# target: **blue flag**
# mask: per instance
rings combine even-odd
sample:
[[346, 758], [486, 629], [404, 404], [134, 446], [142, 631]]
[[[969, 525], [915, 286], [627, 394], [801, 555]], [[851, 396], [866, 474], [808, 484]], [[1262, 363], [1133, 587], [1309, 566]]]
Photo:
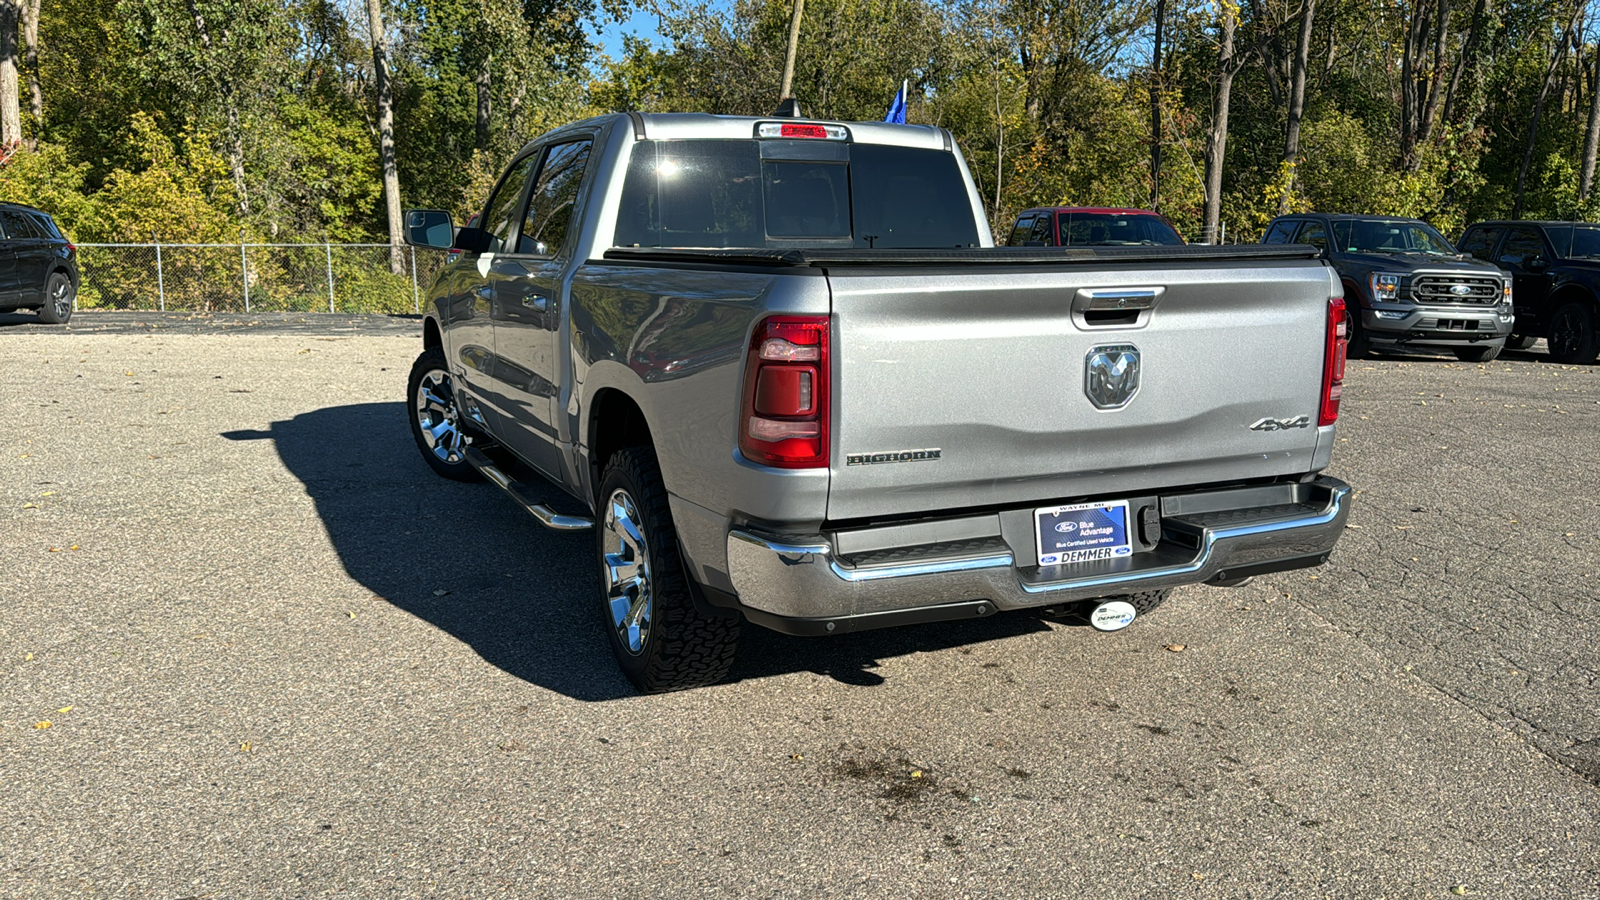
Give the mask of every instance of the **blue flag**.
[[906, 124], [906, 113], [907, 99], [906, 95], [907, 85], [904, 81], [902, 87], [895, 96], [883, 121], [887, 123]]

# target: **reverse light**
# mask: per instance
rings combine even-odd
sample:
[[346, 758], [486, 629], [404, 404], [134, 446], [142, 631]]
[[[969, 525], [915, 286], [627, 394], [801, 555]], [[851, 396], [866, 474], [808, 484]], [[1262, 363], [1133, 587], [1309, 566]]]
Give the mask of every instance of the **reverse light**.
[[1396, 302], [1399, 298], [1401, 276], [1390, 274], [1372, 274], [1369, 279], [1369, 283], [1374, 302]]
[[740, 452], [752, 462], [782, 468], [827, 467], [829, 463], [828, 418], [829, 317], [825, 316], [771, 316], [756, 325], [747, 358], [739, 444]]
[[1318, 426], [1334, 425], [1338, 417], [1346, 364], [1348, 329], [1345, 301], [1343, 297], [1332, 297], [1329, 302], [1327, 319], [1324, 370]]
[[757, 138], [789, 138], [834, 140], [843, 141], [849, 139], [849, 131], [844, 126], [804, 123], [787, 123], [766, 122], [757, 124]]

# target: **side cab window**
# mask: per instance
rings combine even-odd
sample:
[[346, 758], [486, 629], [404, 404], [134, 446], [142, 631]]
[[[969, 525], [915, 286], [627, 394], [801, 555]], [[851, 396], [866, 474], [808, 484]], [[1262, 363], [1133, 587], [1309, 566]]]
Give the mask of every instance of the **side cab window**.
[[1525, 268], [1532, 261], [1536, 259], [1547, 261], [1549, 258], [1546, 252], [1543, 240], [1537, 229], [1526, 227], [1518, 227], [1511, 229], [1495, 262], [1501, 265]]
[[1458, 250], [1483, 261], [1491, 261], [1495, 247], [1504, 229], [1487, 226], [1476, 226], [1467, 230], [1458, 245]]
[[511, 239], [511, 229], [518, 222], [517, 214], [522, 208], [524, 189], [538, 159], [538, 154], [530, 154], [513, 162], [492, 194], [480, 222], [480, 227], [489, 232], [491, 238], [488, 252], [505, 252]]
[[517, 253], [526, 255], [551, 256], [559, 254], [566, 245], [586, 167], [591, 153], [592, 141], [584, 139], [550, 146], [544, 150], [538, 177], [530, 194], [519, 231]]
[[1310, 220], [1306, 222], [1300, 230], [1296, 238], [1296, 242], [1313, 246], [1325, 252], [1328, 247], [1328, 235], [1325, 227], [1321, 221]]
[[1050, 213], [1038, 216], [1028, 237], [1028, 244], [1033, 245], [1052, 246], [1054, 243], [1051, 232], [1051, 226], [1053, 217]]
[[1026, 242], [1035, 218], [1033, 214], [1024, 214], [1017, 219], [1008, 241], [1008, 246], [1023, 246]]
[[39, 226], [26, 214], [14, 209], [0, 210], [0, 222], [3, 222], [5, 237], [14, 240], [36, 240], [45, 236], [40, 231]]
[[1297, 220], [1278, 220], [1271, 225], [1263, 238], [1261, 243], [1288, 243], [1296, 225], [1298, 224]]

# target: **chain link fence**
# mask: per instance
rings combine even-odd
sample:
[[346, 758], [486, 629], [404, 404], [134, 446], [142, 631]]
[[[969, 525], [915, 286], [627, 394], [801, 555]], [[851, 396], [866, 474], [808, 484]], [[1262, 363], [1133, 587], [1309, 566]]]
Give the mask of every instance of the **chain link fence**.
[[444, 252], [404, 247], [397, 252], [400, 274], [396, 274], [389, 244], [78, 244], [80, 279], [76, 308], [144, 311], [402, 313], [419, 313], [421, 296], [446, 260]]

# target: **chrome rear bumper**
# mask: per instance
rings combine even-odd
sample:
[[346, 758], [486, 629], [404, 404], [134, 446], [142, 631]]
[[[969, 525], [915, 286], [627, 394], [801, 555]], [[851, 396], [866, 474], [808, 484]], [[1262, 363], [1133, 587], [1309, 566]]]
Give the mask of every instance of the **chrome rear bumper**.
[[837, 555], [828, 537], [793, 539], [738, 530], [730, 531], [727, 544], [729, 574], [741, 605], [756, 622], [796, 633], [834, 633], [912, 620], [967, 618], [1001, 609], [1029, 608], [1206, 582], [1232, 581], [1259, 574], [1318, 565], [1324, 563], [1345, 527], [1353, 489], [1337, 479], [1321, 477], [1304, 485], [1281, 486], [1296, 502], [1227, 507], [1225, 494], [1248, 495], [1250, 490], [1183, 497], [1206, 512], [1163, 514], [1163, 539], [1151, 550], [1128, 557], [1066, 568], [1028, 566], [1032, 554], [1015, 533], [989, 551], [899, 564], [855, 566]]

